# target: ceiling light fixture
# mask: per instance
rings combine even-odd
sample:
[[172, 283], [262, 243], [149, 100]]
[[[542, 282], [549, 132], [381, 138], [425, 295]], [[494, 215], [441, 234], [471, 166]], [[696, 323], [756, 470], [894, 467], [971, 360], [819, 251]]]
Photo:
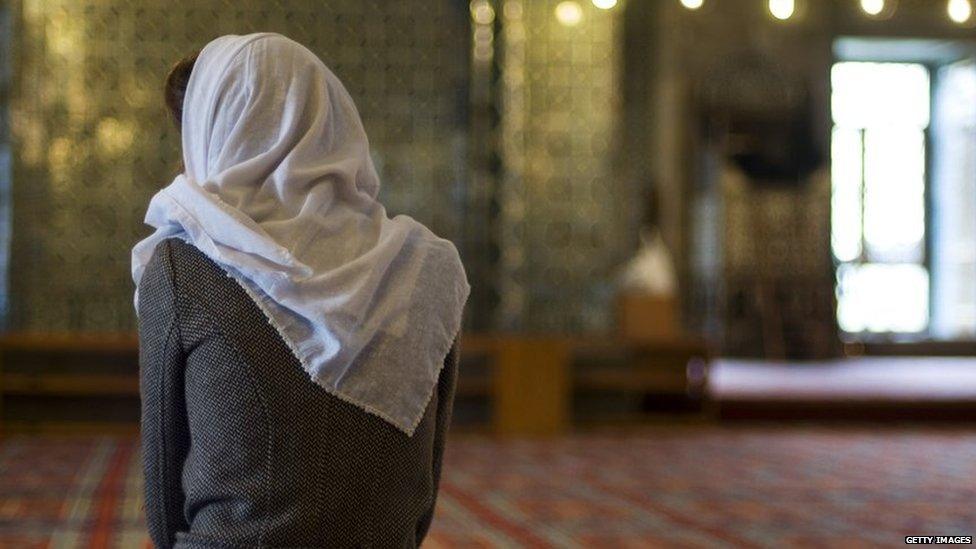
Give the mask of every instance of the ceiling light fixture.
[[885, 9], [885, 0], [860, 0], [861, 9], [870, 16], [880, 16]]
[[776, 19], [785, 21], [791, 18], [795, 14], [796, 8], [796, 4], [795, 0], [769, 0], [768, 7], [770, 14]]
[[563, 25], [569, 27], [573, 27], [579, 24], [583, 18], [583, 12], [581, 7], [576, 1], [568, 0], [559, 3], [555, 9], [555, 15], [558, 21]]
[[957, 24], [964, 24], [969, 22], [973, 14], [973, 8], [970, 0], [949, 0], [947, 7], [947, 12], [950, 19]]

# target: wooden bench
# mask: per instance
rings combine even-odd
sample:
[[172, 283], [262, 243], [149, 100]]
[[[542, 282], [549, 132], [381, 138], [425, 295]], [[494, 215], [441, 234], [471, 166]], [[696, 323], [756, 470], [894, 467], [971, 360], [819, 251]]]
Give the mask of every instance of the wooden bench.
[[[460, 341], [462, 359], [483, 359], [488, 365], [489, 377], [480, 379], [459, 375], [458, 395], [488, 397], [491, 411], [490, 430], [501, 435], [552, 435], [566, 432], [571, 426], [571, 400], [575, 390], [700, 392], [704, 381], [704, 368], [709, 358], [706, 346], [694, 340], [678, 340], [654, 343], [628, 343], [609, 337], [555, 337], [500, 334], [467, 334]], [[8, 333], [0, 337], [0, 419], [3, 397], [138, 397], [138, 338], [133, 334], [62, 334]], [[103, 373], [64, 371], [4, 371], [4, 362], [13, 354], [41, 357], [85, 357], [91, 361], [110, 356], [122, 357], [126, 364], [123, 372]], [[599, 357], [608, 355], [624, 355], [627, 365], [615, 368], [573, 369], [574, 362], [581, 357]], [[69, 431], [78, 428], [72, 421], [52, 424], [8, 425], [12, 430]], [[695, 367], [702, 371], [702, 375], [688, 375]], [[99, 425], [94, 423], [88, 430], [99, 430]]]
[[[133, 333], [24, 333], [0, 334], [0, 419], [3, 418], [3, 397], [37, 398], [70, 397], [138, 397], [138, 376], [137, 367], [138, 339]], [[21, 368], [14, 370], [5, 368], [11, 357], [27, 358], [26, 362], [52, 364], [66, 357], [87, 359], [96, 361], [111, 357], [133, 365], [132, 370], [122, 374], [117, 373], [77, 372], [61, 368], [36, 370]], [[16, 421], [0, 425], [0, 433], [5, 431], [48, 432], [52, 431], [65, 433], [118, 431], [136, 432], [132, 422], [111, 424], [99, 422], [73, 422]]]
[[[705, 344], [693, 340], [679, 339], [650, 343], [627, 342], [610, 336], [550, 337], [536, 337], [516, 335], [490, 336], [470, 336], [477, 341], [477, 347], [490, 353], [493, 372], [492, 411], [492, 431], [502, 435], [554, 435], [567, 432], [571, 427], [572, 399], [574, 392], [581, 390], [596, 390], [645, 393], [666, 392], [703, 397], [706, 371], [710, 355]], [[575, 362], [584, 357], [605, 357], [615, 355], [624, 358], [623, 366], [601, 368], [574, 368]], [[465, 338], [461, 356], [471, 351]]]

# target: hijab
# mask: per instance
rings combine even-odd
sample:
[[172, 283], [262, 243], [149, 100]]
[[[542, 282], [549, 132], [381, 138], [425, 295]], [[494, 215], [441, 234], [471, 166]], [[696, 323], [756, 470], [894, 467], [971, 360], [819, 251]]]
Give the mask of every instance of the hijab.
[[390, 218], [377, 196], [381, 184], [370, 156], [368, 140], [354, 102], [338, 78], [309, 50], [280, 34], [264, 33], [243, 36], [227, 35], [210, 42], [198, 55], [187, 86], [181, 123], [184, 172], [152, 198], [144, 221], [156, 230], [132, 251], [132, 275], [137, 286], [158, 242], [179, 237], [199, 249], [237, 281], [260, 308], [313, 381], [329, 393], [387, 421], [410, 436], [424, 414], [443, 365], [459, 331], [463, 307], [470, 289], [456, 248], [413, 219], [402, 215]]

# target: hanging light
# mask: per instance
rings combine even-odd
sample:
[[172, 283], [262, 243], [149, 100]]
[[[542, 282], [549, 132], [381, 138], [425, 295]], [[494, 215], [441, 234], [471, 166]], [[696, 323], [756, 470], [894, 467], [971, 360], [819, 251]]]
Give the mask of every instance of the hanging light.
[[491, 5], [488, 0], [473, 0], [470, 4], [470, 10], [472, 18], [478, 25], [487, 25], [492, 23], [495, 18], [495, 13]]
[[869, 16], [880, 16], [885, 9], [885, 0], [860, 0], [861, 9]]
[[964, 24], [970, 21], [973, 14], [973, 8], [970, 0], [949, 0], [947, 8], [947, 12], [950, 19], [957, 24]]
[[769, 0], [768, 7], [770, 14], [775, 18], [781, 20], [788, 20], [795, 14], [796, 8], [796, 0]]
[[571, 27], [578, 25], [583, 20], [583, 12], [581, 7], [576, 1], [568, 0], [559, 3], [556, 7], [555, 11], [555, 15], [558, 21], [564, 26]]
[[614, 8], [618, 4], [618, 0], [592, 0], [593, 5], [599, 9], [608, 10]]
[[681, 4], [686, 8], [690, 10], [697, 10], [701, 8], [704, 4], [704, 0], [680, 0]]

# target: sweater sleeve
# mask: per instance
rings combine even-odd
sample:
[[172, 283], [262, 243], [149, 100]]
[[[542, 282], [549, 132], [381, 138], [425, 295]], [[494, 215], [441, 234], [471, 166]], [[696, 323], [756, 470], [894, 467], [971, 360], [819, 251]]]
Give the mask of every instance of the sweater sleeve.
[[454, 344], [445, 359], [445, 363], [440, 375], [437, 388], [437, 402], [436, 419], [433, 448], [433, 469], [434, 497], [429, 507], [419, 521], [416, 534], [416, 539], [418, 543], [424, 539], [430, 527], [436, 507], [436, 498], [439, 488], [444, 450], [446, 442], [446, 438], [452, 415], [458, 365], [458, 345], [456, 339]]
[[164, 241], [157, 248], [143, 275], [139, 288], [139, 339], [140, 389], [142, 401], [141, 431], [145, 482], [145, 510], [150, 536], [156, 548], [168, 548], [173, 546], [177, 532], [188, 529], [183, 511], [184, 497], [181, 485], [182, 468], [189, 446], [189, 434], [183, 387], [184, 358], [181, 344], [173, 274], [170, 259], [170, 242]]

